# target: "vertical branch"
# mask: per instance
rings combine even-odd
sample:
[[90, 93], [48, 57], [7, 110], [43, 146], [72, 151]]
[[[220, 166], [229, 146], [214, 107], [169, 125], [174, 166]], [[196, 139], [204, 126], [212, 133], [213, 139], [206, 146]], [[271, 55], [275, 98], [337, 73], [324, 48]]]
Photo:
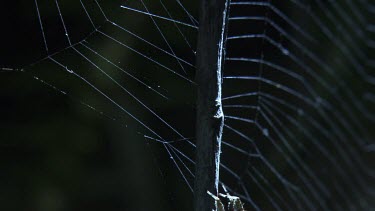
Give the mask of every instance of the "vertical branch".
[[221, 100], [222, 70], [224, 62], [224, 50], [226, 35], [226, 28], [228, 16], [229, 0], [201, 0], [200, 7], [199, 30], [197, 52], [197, 69], [195, 79], [198, 86], [197, 105], [197, 113], [196, 136], [197, 140], [196, 157], [196, 169], [194, 191], [194, 209], [197, 211], [206, 211], [216, 210], [215, 200], [206, 192], [208, 191], [216, 196], [218, 195], [219, 172], [220, 161], [221, 141], [224, 122]]

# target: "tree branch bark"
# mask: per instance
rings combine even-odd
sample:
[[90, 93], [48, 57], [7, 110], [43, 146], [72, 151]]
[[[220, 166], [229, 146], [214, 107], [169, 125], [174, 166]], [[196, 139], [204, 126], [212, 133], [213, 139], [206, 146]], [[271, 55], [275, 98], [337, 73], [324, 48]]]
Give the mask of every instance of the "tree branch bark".
[[216, 210], [215, 200], [206, 192], [208, 191], [216, 196], [218, 195], [219, 172], [222, 133], [224, 124], [224, 117], [222, 109], [221, 95], [222, 77], [222, 72], [224, 61], [226, 33], [229, 5], [230, 0], [201, 0], [200, 7], [199, 30], [196, 62], [197, 66], [195, 80], [198, 86], [197, 104], [196, 143], [196, 169], [194, 191], [194, 207], [195, 211], [206, 211]]

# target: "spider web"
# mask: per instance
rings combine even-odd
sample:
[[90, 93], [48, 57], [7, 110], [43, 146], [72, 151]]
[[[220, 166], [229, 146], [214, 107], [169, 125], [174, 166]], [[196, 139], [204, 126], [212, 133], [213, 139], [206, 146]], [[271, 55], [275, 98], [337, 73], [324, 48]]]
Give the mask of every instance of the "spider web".
[[[248, 210], [331, 210], [356, 209], [368, 210], [373, 207], [374, 191], [372, 185], [375, 175], [371, 163], [373, 159], [374, 145], [372, 126], [374, 122], [374, 76], [371, 72], [375, 65], [371, 57], [374, 50], [374, 28], [371, 18], [375, 10], [370, 2], [362, 0], [354, 3], [348, 0], [323, 2], [318, 0], [304, 1], [231, 1], [227, 45], [226, 62], [224, 70], [223, 99], [225, 122], [220, 176], [221, 180], [220, 192], [240, 196]], [[37, 46], [22, 62], [19, 55], [9, 55], [10, 61], [2, 61], [2, 72], [18, 72], [34, 79], [49, 88], [99, 115], [133, 131], [147, 143], [163, 149], [160, 153], [168, 157], [167, 161], [178, 174], [169, 173], [171, 177], [165, 176], [166, 181], [176, 186], [173, 195], [183, 192], [192, 192], [194, 177], [194, 123], [195, 107], [194, 58], [198, 24], [197, 15], [197, 2], [175, 0], [145, 1], [115, 1], [107, 2], [95, 0], [66, 1], [58, 0], [48, 2], [35, 0], [30, 8], [35, 8], [35, 24], [28, 27], [38, 27], [38, 33], [31, 42]], [[20, 42], [20, 47], [27, 45]]]
[[[227, 93], [224, 103], [228, 103], [226, 112], [226, 129], [225, 136], [231, 133], [239, 137], [236, 139], [230, 138], [231, 147], [247, 156], [252, 155], [241, 174], [231, 173], [239, 179], [238, 190], [255, 209], [315, 210], [368, 209], [372, 206], [368, 197], [373, 194], [368, 182], [373, 180], [373, 172], [366, 163], [366, 148], [373, 143], [369, 130], [374, 119], [370, 104], [363, 97], [373, 91], [374, 79], [370, 72], [372, 67], [368, 65], [370, 51], [367, 41], [371, 39], [371, 34], [366, 31], [368, 24], [366, 14], [368, 2], [353, 3], [349, 1], [323, 3], [319, 1], [291, 1], [280, 3], [268, 1], [232, 1], [230, 25], [234, 30], [229, 29], [226, 75], [223, 90], [230, 90], [234, 84], [241, 88]], [[241, 29], [243, 25], [254, 26]], [[245, 44], [252, 47], [246, 49]]]

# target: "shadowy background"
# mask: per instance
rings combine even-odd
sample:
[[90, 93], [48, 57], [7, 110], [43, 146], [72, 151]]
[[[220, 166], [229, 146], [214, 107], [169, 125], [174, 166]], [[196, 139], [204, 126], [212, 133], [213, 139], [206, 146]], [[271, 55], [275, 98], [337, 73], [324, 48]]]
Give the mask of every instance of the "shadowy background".
[[[38, 1], [49, 51], [46, 53], [34, 2], [9, 1], [0, 3], [0, 24], [2, 32], [0, 42], [0, 67], [16, 69], [14, 71], [2, 70], [0, 76], [0, 209], [21, 211], [100, 210], [112, 211], [123, 210], [192, 210], [192, 194], [164, 146], [160, 143], [144, 136], [156, 137], [124, 112], [123, 107], [168, 141], [178, 141], [180, 137], [141, 106], [112, 81], [105, 78], [99, 70], [105, 70], [125, 88], [138, 96], [140, 100], [194, 143], [194, 110], [195, 86], [185, 79], [193, 80], [194, 68], [185, 64], [181, 64], [108, 22], [104, 18], [94, 1], [83, 1], [96, 27], [93, 27], [79, 1], [59, 1], [59, 5], [73, 45], [85, 38], [84, 43], [168, 98], [164, 98], [136, 82], [107, 62], [98, 58], [84, 46], [77, 44], [76, 48], [97, 64], [96, 68], [71, 48], [66, 49], [69, 45], [54, 1], [46, 2]], [[151, 19], [144, 15], [119, 8], [123, 5], [144, 10], [138, 1], [98, 1], [109, 19], [164, 49], [168, 49]], [[291, 5], [274, 2], [283, 12], [290, 12], [290, 16], [307, 31], [318, 39], [321, 45], [312, 45], [301, 36], [297, 38], [332, 67], [351, 71], [344, 58], [326, 37], [321, 37], [320, 27], [305, 18], [305, 14]], [[285, 66], [293, 70], [299, 70], [297, 65], [277, 47], [258, 39], [236, 43], [232, 41], [228, 45], [228, 56], [242, 56], [250, 58], [261, 58]], [[249, 134], [264, 151], [265, 156], [290, 180], [298, 179], [295, 172], [285, 164], [284, 157], [275, 152], [262, 131], [244, 124], [225, 120]], [[256, 75], [262, 67], [264, 76], [300, 91], [307, 96], [304, 86], [274, 70], [258, 64], [242, 64], [227, 62], [225, 75], [235, 75], [242, 71], [249, 75]], [[230, 35], [265, 33], [292, 52], [296, 47], [271, 26], [263, 21], [254, 21], [249, 28], [247, 23], [230, 22]], [[242, 159], [237, 150], [232, 153], [229, 148], [223, 148], [223, 163], [240, 172], [249, 166], [261, 169], [276, 190], [283, 191], [280, 180], [264, 169], [264, 164], [246, 157], [247, 163], [238, 161]], [[177, 55], [189, 62], [194, 64], [194, 53], [170, 22], [157, 20], [160, 28], [171, 43]], [[304, 149], [298, 152], [312, 169], [320, 173], [321, 179], [328, 187], [332, 180], [323, 176], [337, 174], [329, 167], [320, 165], [326, 161], [317, 154], [314, 146], [307, 145]], [[299, 33], [268, 8], [233, 8], [232, 13], [243, 15], [265, 16], [293, 35]], [[248, 92], [259, 89], [259, 83], [242, 84], [237, 82], [224, 81], [224, 95], [228, 96], [241, 91]], [[110, 102], [81, 79], [77, 78], [49, 59], [44, 58], [49, 54], [64, 66], [80, 75], [117, 102], [121, 108]], [[267, 210], [272, 208], [268, 200], [251, 180], [242, 179], [251, 189], [251, 197]], [[373, 89], [362, 84], [350, 74], [345, 75], [343, 71], [338, 71], [337, 77], [341, 77], [357, 93]], [[262, 90], [296, 105], [304, 104], [275, 88], [263, 85]], [[190, 23], [190, 19], [171, 1], [164, 1], [173, 18]], [[335, 81], [305, 56], [298, 55], [334, 87]], [[180, 27], [191, 45], [195, 49], [196, 30], [186, 27]], [[222, 178], [237, 191], [242, 191], [238, 181], [223, 170]], [[315, 135], [314, 140], [325, 140], [324, 136], [301, 118], [300, 124]], [[153, 13], [168, 16], [158, 2], [145, 1]], [[126, 47], [137, 50], [178, 72], [174, 74]], [[313, 82], [321, 97], [339, 107], [340, 103], [333, 100], [319, 84]], [[193, 159], [194, 152], [189, 145], [176, 142], [175, 147]], [[186, 1], [185, 5], [197, 18], [196, 2]], [[306, 138], [291, 125], [285, 124], [303, 143]], [[95, 28], [126, 45], [122, 45], [97, 32], [91, 35]], [[225, 138], [236, 144], [236, 134], [224, 133]], [[336, 157], [336, 148], [328, 144], [324, 146]], [[373, 162], [373, 157], [361, 154], [363, 160]], [[335, 204], [341, 198], [333, 196], [328, 204]], [[185, 171], [189, 185], [193, 184], [193, 178]], [[315, 116], [316, 110], [306, 108], [305, 112]], [[257, 99], [251, 99], [245, 102], [250, 105], [257, 103]], [[374, 127], [364, 120], [365, 130]], [[314, 81], [307, 73], [301, 73], [308, 80]], [[193, 165], [184, 159], [185, 164], [194, 170]], [[334, 33], [338, 36], [342, 33], [338, 28]], [[252, 149], [247, 145], [243, 145], [243, 149]], [[333, 23], [327, 22], [327, 26], [334, 27]], [[350, 191], [350, 187], [343, 187], [345, 191]], [[313, 7], [313, 11], [321, 11]], [[347, 146], [355, 145], [350, 142]]]

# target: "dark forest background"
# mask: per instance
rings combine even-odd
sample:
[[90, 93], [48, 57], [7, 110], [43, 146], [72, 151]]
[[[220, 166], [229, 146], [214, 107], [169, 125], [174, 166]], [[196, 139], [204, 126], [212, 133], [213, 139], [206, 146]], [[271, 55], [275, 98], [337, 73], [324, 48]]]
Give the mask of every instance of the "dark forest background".
[[[192, 194], [161, 144], [153, 142], [142, 136], [148, 132], [127, 117], [94, 91], [87, 89], [82, 82], [74, 80], [71, 76], [49, 60], [38, 62], [46, 56], [34, 1], [1, 1], [0, 6], [0, 67], [12, 68], [16, 71], [1, 70], [0, 78], [0, 210], [24, 211], [103, 210], [111, 211], [124, 210], [192, 210]], [[164, 117], [171, 120], [172, 125], [182, 129], [190, 137], [194, 137], [194, 106], [195, 88], [185, 84], [175, 90], [169, 89], [165, 92], [177, 96], [170, 104], [157, 104], [154, 97], [134, 86], [132, 91], [141, 93], [142, 99], [156, 107], [157, 111]], [[178, 85], [174, 78], [153, 72], [155, 65], [146, 63], [144, 59], [127, 53], [107, 40], [94, 37], [91, 41], [119, 63], [128, 64], [136, 71], [147, 71], [139, 74], [146, 81], [152, 83], [155, 78], [166, 87], [173, 87]], [[40, 8], [46, 30], [50, 53], [58, 52], [68, 47], [61, 24], [57, 18], [58, 13], [53, 1], [47, 3], [40, 0]], [[129, 24], [147, 38], [152, 39], [155, 34], [143, 16], [136, 16], [121, 9], [121, 5], [132, 1], [100, 1], [102, 7], [111, 20]], [[93, 31], [80, 5], [75, 1], [62, 1], [64, 6], [63, 11], [73, 43], [80, 41]], [[57, 57], [69, 63], [70, 67], [86, 67], [70, 53], [61, 52]], [[271, 47], [259, 50], [265, 46], [254, 44], [254, 53], [266, 51], [269, 59], [277, 61], [279, 50]], [[95, 81], [110, 92], [113, 83], [102, 81], [98, 75]], [[177, 48], [181, 56], [194, 63], [194, 58], [190, 53], [183, 54], [184, 47]], [[114, 33], [114, 37], [122, 36], [120, 32], [104, 24], [103, 28]], [[156, 126], [151, 117], [146, 115], [139, 117], [150, 125]], [[194, 45], [196, 32], [187, 30], [186, 32]], [[237, 158], [231, 157], [233, 168], [241, 168], [244, 164], [235, 162]], [[196, 2], [187, 5], [197, 18]], [[245, 50], [240, 47], [232, 47], [231, 54], [241, 53]], [[233, 24], [231, 29], [233, 33], [241, 30], [244, 26]], [[251, 31], [263, 31], [264, 24], [257, 24]], [[58, 90], [34, 78], [36, 75], [49, 84], [56, 86]], [[110, 116], [119, 117], [115, 121], [101, 114], [101, 110]], [[83, 100], [99, 111], [94, 111], [79, 101]], [[306, 24], [306, 29], [314, 36], [315, 29]], [[322, 55], [338, 53], [321, 49]], [[120, 96], [116, 99], [125, 105], [128, 101]], [[270, 36], [278, 37], [279, 33], [269, 30]], [[361, 85], [353, 81], [354, 88], [362, 89]], [[254, 134], [254, 140], [261, 139], [262, 134]], [[286, 171], [285, 175], [293, 177], [294, 173]], [[365, 155], [366, 160], [373, 161], [373, 157]], [[70, 95], [65, 95], [57, 90], [67, 91]], [[291, 16], [301, 14], [291, 10]], [[319, 169], [319, 159], [313, 165]], [[162, 127], [159, 133], [168, 134]], [[194, 72], [189, 72], [188, 77], [193, 78]], [[266, 11], [254, 11], [263, 15]], [[183, 91], [183, 95], [178, 96], [178, 91]], [[295, 20], [303, 24], [303, 19]], [[141, 44], [140, 49], [147, 51]], [[285, 80], [285, 84], [294, 82]], [[143, 113], [134, 108], [134, 112]], [[313, 48], [322, 48], [317, 46], [309, 46]], [[119, 90], [113, 89], [115, 95]], [[25, 72], [17, 71], [24, 68]], [[374, 127], [368, 124], [367, 128]], [[151, 1], [146, 2], [151, 6]]]

